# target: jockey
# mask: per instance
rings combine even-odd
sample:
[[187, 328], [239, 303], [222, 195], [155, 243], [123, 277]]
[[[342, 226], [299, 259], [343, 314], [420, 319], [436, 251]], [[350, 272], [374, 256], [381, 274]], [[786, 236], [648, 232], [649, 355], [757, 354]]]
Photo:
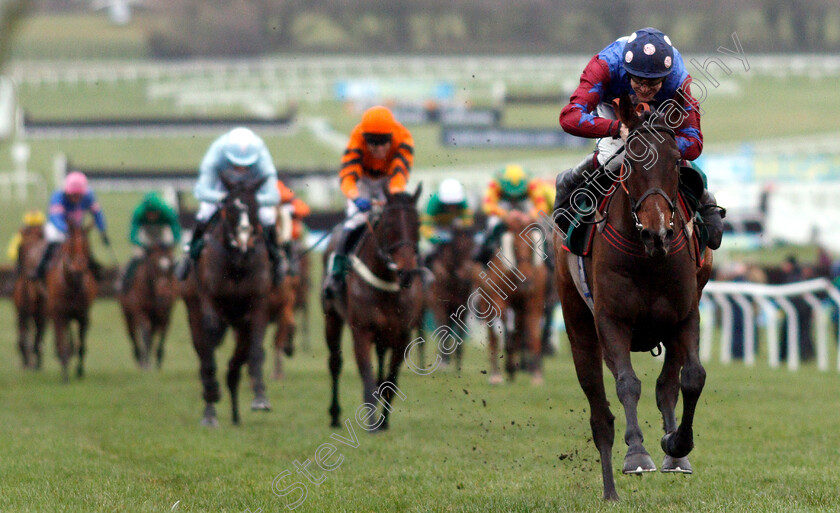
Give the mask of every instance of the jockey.
[[298, 198], [292, 190], [283, 183], [283, 181], [278, 179], [277, 183], [277, 187], [280, 198], [280, 204], [278, 208], [287, 211], [291, 220], [292, 224], [288, 240], [278, 237], [282, 249], [288, 262], [289, 268], [289, 274], [296, 276], [299, 272], [298, 258], [294, 254], [294, 242], [299, 241], [304, 232], [304, 228], [302, 219], [311, 213], [311, 209], [302, 199]]
[[[627, 136], [627, 128], [618, 121], [611, 102], [625, 92], [629, 94], [634, 103], [647, 103], [654, 109], [669, 100], [674, 101], [685, 111], [681, 125], [674, 127], [678, 147], [684, 161], [692, 161], [700, 155], [703, 143], [698, 106], [690, 91], [691, 76], [687, 72], [682, 57], [666, 35], [654, 28], [644, 28], [613, 42], [592, 58], [583, 71], [578, 88], [572, 93], [569, 104], [562, 109], [559, 120], [564, 131], [576, 136], [597, 139], [597, 149], [576, 166], [560, 174], [557, 179], [557, 197], [554, 209], [568, 207], [573, 191], [592, 178], [593, 172], [599, 165], [604, 165], [623, 145]], [[709, 246], [713, 249], [719, 247], [723, 228], [721, 210], [712, 194], [704, 189], [700, 202], [700, 212], [710, 230]], [[611, 175], [620, 168], [624, 154], [622, 150], [608, 165], [607, 170]]]
[[469, 207], [466, 199], [463, 186], [457, 179], [450, 178], [441, 182], [437, 192], [432, 195], [426, 207], [425, 213], [421, 219], [421, 235], [432, 244], [433, 248], [427, 258], [427, 262], [431, 262], [437, 254], [437, 249], [440, 245], [450, 242], [453, 228], [467, 228], [473, 226], [474, 222], [473, 213]]
[[488, 216], [484, 239], [473, 259], [485, 265], [492, 257], [500, 238], [506, 229], [506, 219], [509, 213], [514, 210], [525, 212], [536, 219], [541, 213], [547, 213], [549, 208], [539, 180], [531, 178], [530, 174], [519, 164], [510, 164], [498, 171], [486, 190], [482, 208], [484, 213]]
[[128, 264], [123, 278], [121, 290], [126, 291], [130, 284], [138, 265], [148, 250], [158, 246], [171, 247], [179, 243], [181, 238], [181, 229], [176, 212], [155, 192], [148, 192], [140, 203], [134, 210], [131, 221], [129, 240], [135, 247], [134, 255]]
[[390, 110], [382, 106], [374, 106], [365, 111], [360, 122], [353, 130], [342, 159], [342, 167], [339, 174], [341, 190], [348, 200], [345, 219], [335, 250], [328, 267], [328, 277], [325, 283], [325, 296], [330, 297], [338, 293], [347, 269], [347, 255], [367, 222], [367, 212], [372, 208], [372, 200], [384, 200], [386, 187], [391, 194], [405, 191], [413, 161], [413, 137], [406, 128], [395, 120]]
[[25, 213], [22, 220], [23, 225], [10, 241], [7, 251], [7, 255], [10, 260], [17, 262], [16, 268], [19, 273], [21, 267], [20, 255], [19, 251], [25, 233], [31, 231], [37, 230], [39, 233], [38, 238], [43, 238], [44, 226], [46, 219], [42, 211], [38, 210], [30, 210]]
[[[106, 221], [100, 206], [88, 184], [87, 176], [78, 171], [73, 171], [66, 176], [62, 190], [55, 191], [51, 197], [48, 212], [48, 218], [45, 228], [45, 234], [48, 244], [36, 270], [36, 279], [43, 280], [46, 272], [46, 268], [56, 249], [65, 241], [68, 229], [68, 223], [73, 223], [81, 227], [86, 211], [93, 215], [96, 226], [100, 233], [103, 244], [110, 247], [110, 241], [106, 231]], [[101, 266], [90, 254], [89, 267], [97, 280], [101, 280]]]
[[185, 248], [189, 257], [181, 260], [176, 268], [176, 276], [183, 281], [188, 275], [191, 267], [199, 258], [203, 245], [203, 236], [211, 219], [218, 209], [220, 203], [227, 195], [220, 177], [221, 173], [229, 169], [255, 177], [268, 177], [257, 192], [256, 199], [259, 206], [259, 220], [263, 228], [267, 249], [273, 265], [273, 278], [276, 284], [282, 275], [282, 262], [274, 228], [276, 217], [276, 206], [279, 202], [279, 196], [276, 185], [277, 173], [270, 154], [263, 140], [248, 128], [238, 127], [222, 135], [213, 142], [203, 157], [199, 170], [199, 178], [193, 191], [200, 204], [196, 217], [196, 223], [190, 242]]

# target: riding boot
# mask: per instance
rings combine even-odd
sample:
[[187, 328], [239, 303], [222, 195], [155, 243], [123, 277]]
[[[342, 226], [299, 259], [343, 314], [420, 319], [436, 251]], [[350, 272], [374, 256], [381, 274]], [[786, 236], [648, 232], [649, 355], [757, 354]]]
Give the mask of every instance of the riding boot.
[[280, 247], [284, 256], [287, 266], [287, 274], [291, 276], [297, 276], [300, 272], [299, 260], [297, 256], [294, 243], [291, 241], [281, 243]]
[[88, 268], [93, 275], [96, 281], [102, 281], [103, 277], [103, 268], [101, 264], [90, 254], [88, 261]]
[[120, 284], [120, 292], [126, 292], [130, 289], [137, 267], [142, 260], [142, 257], [134, 256], [129, 262]]
[[344, 285], [344, 278], [346, 273], [349, 268], [347, 255], [350, 249], [350, 243], [359, 228], [344, 228], [341, 232], [335, 248], [334, 252], [329, 261], [328, 275], [324, 285], [324, 295], [328, 299], [338, 296]]
[[556, 181], [556, 193], [554, 205], [554, 211], [568, 206], [571, 200], [572, 195], [576, 189], [582, 185], [585, 179], [584, 173], [593, 171], [598, 167], [597, 155], [596, 151], [585, 156], [584, 159], [574, 167], [558, 174]]
[[280, 284], [284, 275], [287, 274], [287, 262], [285, 256], [281, 250], [277, 238], [277, 233], [273, 225], [263, 226], [263, 232], [270, 260], [272, 264], [272, 283], [275, 287]]
[[486, 267], [488, 263], [492, 258], [498, 246], [500, 240], [506, 229], [506, 225], [504, 223], [500, 222], [487, 232], [480, 246], [475, 251], [473, 257], [473, 261], [480, 263]]
[[191, 239], [189, 243], [185, 245], [184, 250], [186, 254], [176, 265], [174, 271], [176, 276], [180, 281], [184, 281], [187, 277], [193, 264], [197, 262], [204, 244], [203, 237], [209, 223], [206, 221], [197, 221], [193, 231]]
[[50, 242], [47, 246], [37, 267], [33, 278], [39, 281], [43, 281], [46, 273], [46, 269], [56, 250], [61, 244], [60, 242]]
[[714, 250], [720, 248], [723, 232], [723, 219], [726, 214], [726, 209], [718, 206], [715, 197], [705, 188], [699, 202], [700, 203], [699, 212], [708, 231], [708, 247]]

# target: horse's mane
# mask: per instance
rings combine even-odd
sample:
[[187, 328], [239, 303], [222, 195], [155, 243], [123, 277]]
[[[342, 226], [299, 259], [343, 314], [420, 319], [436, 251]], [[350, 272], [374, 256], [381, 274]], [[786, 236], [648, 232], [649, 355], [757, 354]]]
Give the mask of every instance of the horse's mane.
[[413, 195], [405, 191], [390, 194], [389, 203], [402, 205], [405, 204], [414, 205], [414, 200]]

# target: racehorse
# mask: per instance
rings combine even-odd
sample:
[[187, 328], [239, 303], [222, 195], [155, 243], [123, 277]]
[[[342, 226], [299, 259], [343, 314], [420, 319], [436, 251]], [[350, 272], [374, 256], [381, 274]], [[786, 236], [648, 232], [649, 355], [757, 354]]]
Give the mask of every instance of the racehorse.
[[[357, 365], [363, 382], [363, 406], [369, 406], [367, 430], [388, 429], [388, 416], [392, 399], [395, 394], [398, 374], [410, 336], [411, 330], [418, 325], [423, 305], [421, 276], [423, 271], [418, 260], [419, 218], [415, 205], [423, 187], [419, 186], [414, 193], [385, 193], [386, 200], [376, 221], [370, 224], [359, 242], [356, 254], [350, 256], [352, 271], [347, 274], [345, 292], [336, 299], [324, 299], [326, 341], [329, 349], [329, 366], [332, 378], [332, 400], [329, 410], [332, 428], [340, 426], [339, 418], [338, 381], [342, 365], [341, 335], [345, 322], [350, 326]], [[373, 346], [376, 350], [378, 361], [378, 385], [374, 378], [370, 353]], [[377, 403], [375, 397], [383, 402], [381, 417], [372, 421]], [[387, 349], [391, 350], [387, 379], [383, 373]], [[334, 236], [325, 253], [326, 259], [334, 244]]]
[[84, 358], [86, 350], [86, 336], [89, 319], [89, 311], [98, 290], [98, 285], [89, 267], [90, 251], [87, 235], [92, 226], [82, 227], [75, 223], [68, 223], [67, 237], [52, 260], [46, 274], [47, 315], [54, 327], [57, 354], [62, 366], [62, 377], [65, 382], [69, 381], [68, 366], [76, 345], [70, 326], [70, 321], [77, 321], [78, 357], [76, 374], [80, 379], [84, 374]]
[[[278, 380], [283, 379], [283, 356], [292, 357], [294, 350], [293, 340], [296, 328], [295, 310], [297, 303], [301, 281], [306, 278], [301, 274], [295, 275], [286, 274], [280, 283], [272, 287], [269, 296], [269, 322], [276, 323], [276, 329], [273, 341], [274, 366], [273, 379]], [[277, 206], [278, 213], [275, 228], [277, 232], [277, 239], [282, 244], [288, 244], [292, 243], [293, 222], [291, 214], [282, 206]], [[296, 254], [291, 257], [296, 258]]]
[[489, 379], [491, 384], [498, 384], [503, 382], [498, 363], [498, 331], [503, 334], [505, 357], [505, 369], [511, 381], [520, 366], [532, 372], [532, 384], [542, 385], [541, 321], [543, 316], [547, 284], [547, 269], [539, 253], [534, 250], [535, 243], [530, 237], [529, 227], [536, 221], [522, 211], [512, 210], [506, 220], [507, 230], [502, 239], [502, 249], [493, 256], [486, 269], [478, 267], [474, 279], [477, 284], [485, 283], [482, 289], [498, 309], [500, 326], [488, 325], [489, 351], [491, 374]]
[[[18, 251], [17, 273], [13, 290], [13, 299], [17, 311], [18, 339], [18, 345], [22, 360], [23, 367], [27, 369], [40, 369], [42, 361], [41, 348], [46, 322], [46, 301], [44, 288], [32, 277], [46, 247], [46, 242], [44, 238], [43, 226], [27, 226], [21, 230], [21, 240]], [[29, 332], [34, 328], [34, 333]]]
[[161, 369], [164, 350], [164, 344], [169, 325], [172, 309], [176, 296], [172, 249], [166, 246], [158, 245], [148, 250], [137, 267], [130, 287], [120, 292], [119, 299], [125, 319], [129, 336], [132, 343], [134, 356], [139, 366], [144, 369], [149, 368], [151, 355], [156, 345], [156, 368]]
[[[463, 340], [465, 333], [460, 325], [452, 320], [459, 317], [458, 309], [467, 304], [470, 294], [474, 291], [473, 282], [473, 273], [474, 263], [469, 256], [473, 253], [474, 243], [472, 231], [461, 227], [456, 227], [451, 230], [450, 239], [441, 243], [436, 256], [431, 263], [431, 268], [434, 279], [426, 297], [426, 305], [432, 312], [436, 328], [445, 326]], [[454, 349], [456, 369], [460, 372], [463, 358], [463, 343], [458, 343]], [[448, 363], [450, 354], [443, 353], [442, 360]]]
[[[656, 467], [643, 445], [643, 438], [637, 417], [637, 405], [641, 392], [641, 383], [631, 366], [631, 351], [651, 351], [664, 346], [664, 364], [656, 383], [656, 401], [663, 418], [665, 435], [660, 442], [666, 455], [661, 471], [691, 473], [691, 467], [686, 456], [694, 446], [692, 428], [696, 405], [705, 381], [705, 372], [699, 360], [699, 298], [711, 272], [712, 258], [710, 250], [706, 250], [700, 266], [691, 248], [691, 227], [678, 212], [679, 154], [673, 130], [660, 122], [651, 122], [650, 113], [637, 114], [626, 94], [617, 107], [619, 120], [629, 128], [624, 165], [605, 210], [599, 213], [602, 225], [595, 235], [590, 255], [581, 262], [591, 281], [589, 293], [580, 294], [575, 282], [582, 283], [579, 258], [564, 250], [560, 234], [554, 233], [556, 264], [555, 277], [579, 382], [589, 402], [593, 440], [600, 454], [605, 499], [618, 500], [611, 465], [611, 453], [614, 436], [614, 420], [605, 394], [602, 365], [604, 361], [615, 377], [617, 395], [624, 408], [626, 420], [625, 442], [628, 446], [622, 472], [633, 474], [655, 471]], [[684, 400], [682, 422], [678, 426], [675, 409], [680, 389]], [[672, 122], [675, 111], [666, 111], [663, 118]], [[581, 297], [591, 295], [591, 306]]]
[[189, 324], [194, 347], [200, 360], [200, 373], [205, 404], [202, 425], [212, 427], [219, 425], [214, 404], [220, 400], [214, 351], [222, 342], [229, 325], [235, 331], [235, 348], [228, 365], [226, 381], [231, 395], [232, 422], [239, 425], [238, 390], [242, 365], [248, 362], [255, 393], [252, 409], [269, 410], [262, 375], [262, 365], [264, 358], [263, 339], [268, 321], [268, 296], [272, 281], [267, 247], [258, 218], [255, 194], [264, 181], [265, 177], [250, 180], [223, 173], [220, 178], [228, 192], [215, 216], [215, 223], [205, 236], [206, 244], [194, 271], [183, 284], [181, 294], [187, 307]]

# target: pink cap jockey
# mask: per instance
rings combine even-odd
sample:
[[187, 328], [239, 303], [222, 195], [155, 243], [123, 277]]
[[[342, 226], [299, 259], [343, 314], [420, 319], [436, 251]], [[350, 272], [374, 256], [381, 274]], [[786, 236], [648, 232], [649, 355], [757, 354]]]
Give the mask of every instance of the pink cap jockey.
[[74, 171], [66, 176], [63, 189], [66, 194], [85, 194], [88, 190], [88, 181], [85, 175], [78, 171]]

